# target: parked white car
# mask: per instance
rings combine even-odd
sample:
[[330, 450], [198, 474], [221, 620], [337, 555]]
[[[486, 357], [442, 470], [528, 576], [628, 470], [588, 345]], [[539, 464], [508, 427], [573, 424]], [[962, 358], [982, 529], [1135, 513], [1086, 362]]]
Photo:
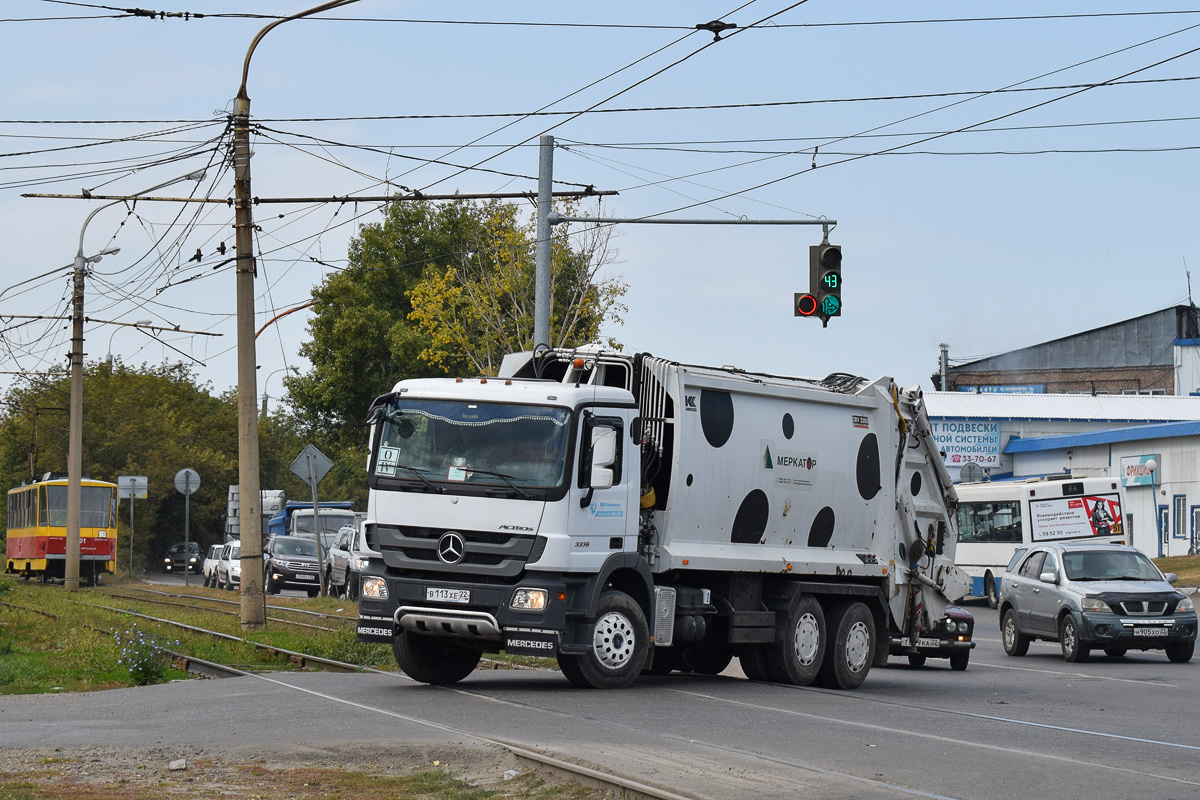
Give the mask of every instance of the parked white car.
[[209, 547], [202, 565], [202, 569], [205, 587], [216, 587], [216, 570], [220, 557], [221, 552], [223, 548], [223, 544], [214, 544]]
[[372, 558], [378, 559], [382, 557], [381, 553], [369, 549], [366, 545], [364, 531], [364, 520], [356, 520], [355, 524], [342, 527], [327, 553], [326, 566], [326, 584], [331, 595], [343, 596], [349, 600], [357, 600], [360, 574]]
[[240, 584], [240, 574], [241, 570], [240, 557], [240, 543], [234, 542], [223, 545], [216, 572], [217, 578], [217, 586], [222, 589], [237, 590]]

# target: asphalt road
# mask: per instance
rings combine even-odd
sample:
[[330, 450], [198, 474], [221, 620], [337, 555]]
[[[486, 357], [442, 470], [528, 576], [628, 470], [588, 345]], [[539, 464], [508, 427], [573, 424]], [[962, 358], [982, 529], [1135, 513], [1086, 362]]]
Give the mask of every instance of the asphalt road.
[[1065, 800], [1104, 798], [1200, 798], [1200, 661], [1171, 665], [1161, 653], [1133, 654], [1117, 660], [1098, 655], [1085, 664], [1064, 663], [1056, 645], [1034, 644], [1025, 658], [1010, 658], [1002, 652], [995, 612], [977, 604], [976, 646], [967, 672], [952, 672], [944, 660], [914, 670], [904, 661], [872, 672], [862, 688], [849, 692], [749, 683], [735, 675], [646, 677], [620, 692], [573, 689], [556, 671], [478, 671], [454, 688], [419, 686], [399, 675], [300, 673], [200, 681], [88, 694], [6, 697], [0, 707], [0, 747], [65, 747], [104, 744], [155, 746], [236, 748], [274, 744], [318, 749], [335, 743], [472, 744], [472, 734], [503, 740], [621, 774], [697, 798], [765, 798], [1032, 797]]

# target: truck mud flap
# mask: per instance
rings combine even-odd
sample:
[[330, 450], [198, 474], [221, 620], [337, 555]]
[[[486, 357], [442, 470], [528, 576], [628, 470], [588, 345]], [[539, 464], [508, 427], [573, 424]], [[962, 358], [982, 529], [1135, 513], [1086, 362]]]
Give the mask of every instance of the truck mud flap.
[[359, 616], [356, 627], [357, 641], [390, 644], [395, 636], [395, 626], [392, 619], [380, 617], [363, 617]]
[[559, 643], [559, 637], [556, 632], [509, 630], [505, 632], [503, 648], [506, 654], [552, 658], [557, 654]]

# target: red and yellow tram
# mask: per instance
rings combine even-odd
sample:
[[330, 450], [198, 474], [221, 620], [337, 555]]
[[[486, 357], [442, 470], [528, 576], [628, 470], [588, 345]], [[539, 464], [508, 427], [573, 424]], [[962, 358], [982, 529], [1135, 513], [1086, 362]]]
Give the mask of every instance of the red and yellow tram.
[[[63, 478], [48, 478], [9, 490], [7, 510], [6, 572], [29, 578], [63, 578], [65, 573], [67, 506], [67, 480]], [[102, 574], [115, 574], [117, 485], [85, 478], [81, 483], [80, 534], [80, 578], [93, 585]]]

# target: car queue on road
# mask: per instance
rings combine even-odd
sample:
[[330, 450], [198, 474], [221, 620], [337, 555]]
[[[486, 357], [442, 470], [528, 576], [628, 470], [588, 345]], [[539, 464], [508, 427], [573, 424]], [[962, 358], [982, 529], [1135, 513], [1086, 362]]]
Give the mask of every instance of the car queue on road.
[[[275, 534], [264, 539], [264, 591], [268, 594], [278, 594], [285, 590], [301, 591], [311, 597], [319, 594], [321, 589], [321, 572], [324, 571], [326, 594], [353, 600], [357, 598], [360, 573], [372, 558], [379, 559], [381, 554], [367, 548], [361, 519], [323, 537], [320, 552], [314, 536]], [[203, 573], [205, 587], [237, 590], [241, 579], [240, 542], [230, 541], [209, 546], [201, 563], [194, 571]]]

